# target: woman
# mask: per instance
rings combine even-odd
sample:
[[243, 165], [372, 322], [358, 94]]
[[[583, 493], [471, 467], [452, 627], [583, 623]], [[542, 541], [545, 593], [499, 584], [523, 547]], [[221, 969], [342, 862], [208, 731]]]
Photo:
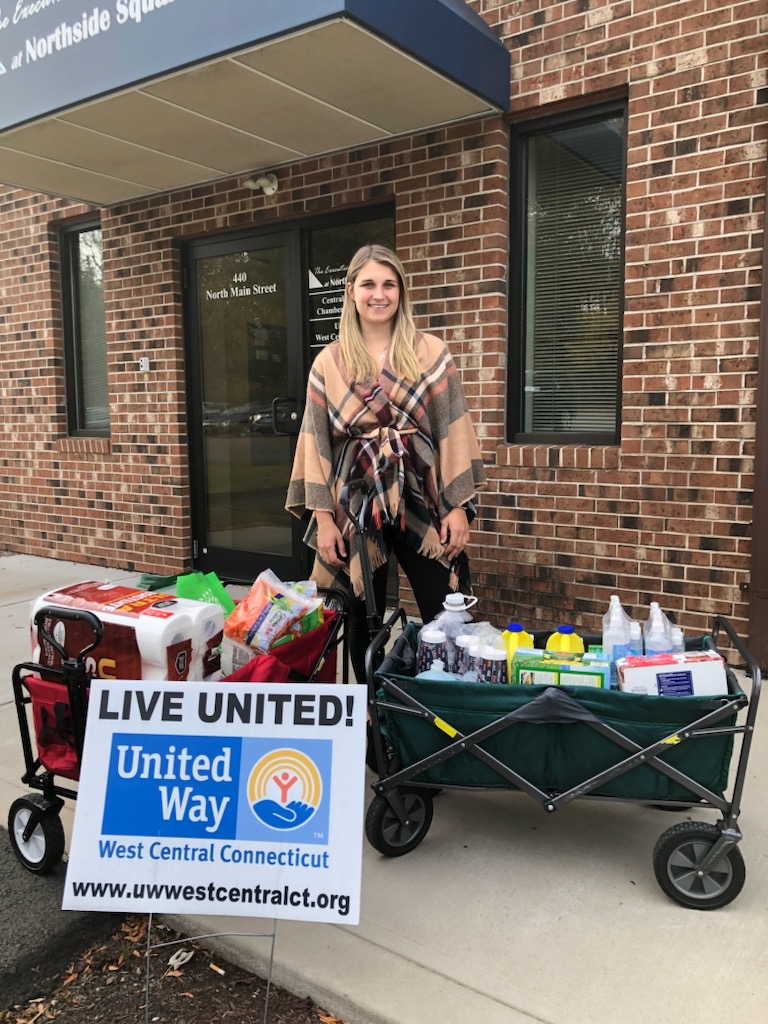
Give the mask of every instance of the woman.
[[393, 553], [409, 580], [424, 623], [436, 617], [448, 590], [470, 587], [466, 546], [475, 509], [472, 499], [485, 482], [480, 452], [457, 369], [445, 345], [435, 336], [418, 332], [414, 325], [402, 264], [395, 254], [381, 245], [364, 245], [349, 263], [338, 339], [317, 355], [309, 375], [306, 405], [285, 507], [296, 516], [311, 519], [304, 541], [317, 551], [313, 576], [320, 586], [352, 586], [348, 625], [352, 665], [358, 681], [365, 681], [364, 656], [369, 641], [357, 536], [339, 501], [343, 484], [362, 478], [371, 490], [372, 520], [368, 527], [368, 549], [379, 616], [385, 613], [388, 556]]

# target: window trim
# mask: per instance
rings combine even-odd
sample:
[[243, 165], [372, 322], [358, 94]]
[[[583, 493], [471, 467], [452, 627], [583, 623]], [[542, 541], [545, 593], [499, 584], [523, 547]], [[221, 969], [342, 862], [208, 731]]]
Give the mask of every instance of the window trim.
[[[626, 268], [625, 246], [626, 238], [626, 213], [628, 105], [626, 96], [599, 103], [576, 107], [544, 117], [526, 119], [512, 124], [510, 135], [510, 235], [509, 258], [510, 278], [508, 319], [509, 327], [507, 370], [507, 396], [506, 439], [509, 444], [546, 444], [558, 446], [597, 445], [619, 445], [622, 419], [622, 389]], [[527, 432], [523, 430], [525, 369], [524, 352], [526, 314], [526, 278], [527, 256], [526, 215], [528, 199], [527, 162], [528, 151], [527, 139], [533, 135], [545, 133], [562, 126], [584, 124], [612, 115], [622, 115], [625, 129], [623, 164], [624, 187], [621, 198], [621, 223], [620, 232], [623, 263], [619, 301], [619, 323], [615, 427], [613, 431], [547, 432]]]
[[79, 427], [82, 384], [79, 361], [82, 356], [80, 349], [81, 341], [79, 332], [80, 294], [76, 274], [79, 264], [77, 241], [82, 234], [98, 230], [102, 236], [102, 253], [103, 249], [103, 233], [101, 219], [97, 216], [67, 224], [61, 227], [59, 233], [59, 243], [63, 337], [64, 341], [65, 397], [68, 438], [110, 438], [109, 422], [105, 428]]

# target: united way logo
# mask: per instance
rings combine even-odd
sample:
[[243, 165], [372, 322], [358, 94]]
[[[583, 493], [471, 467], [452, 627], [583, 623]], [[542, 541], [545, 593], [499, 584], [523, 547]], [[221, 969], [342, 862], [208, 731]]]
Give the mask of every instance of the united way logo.
[[252, 812], [260, 823], [268, 828], [283, 832], [299, 829], [313, 818], [321, 804], [323, 795], [323, 786], [321, 773], [316, 763], [306, 752], [291, 748], [282, 748], [271, 751], [263, 756], [254, 764], [247, 781], [247, 795]]

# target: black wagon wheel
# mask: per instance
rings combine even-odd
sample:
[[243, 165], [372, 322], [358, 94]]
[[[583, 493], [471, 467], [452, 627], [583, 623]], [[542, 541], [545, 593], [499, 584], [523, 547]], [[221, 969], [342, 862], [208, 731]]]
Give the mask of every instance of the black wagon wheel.
[[40, 808], [46, 806], [46, 801], [42, 794], [31, 794], [16, 799], [11, 806], [8, 819], [8, 832], [11, 845], [18, 859], [27, 870], [37, 874], [46, 874], [55, 868], [63, 858], [65, 847], [65, 837], [64, 828], [58, 813], [54, 812], [44, 815], [27, 840], [24, 839], [24, 833], [31, 815]]
[[369, 842], [377, 851], [386, 856], [395, 857], [408, 853], [420, 843], [428, 832], [433, 816], [432, 797], [428, 790], [412, 789], [401, 789], [400, 793], [406, 813], [406, 820], [402, 822], [390, 803], [384, 796], [376, 795], [369, 806], [365, 822], [365, 833]]
[[720, 831], [714, 824], [686, 821], [673, 826], [662, 834], [656, 844], [653, 854], [653, 865], [656, 878], [663, 891], [675, 901], [687, 908], [710, 910], [722, 907], [733, 901], [741, 891], [745, 880], [745, 867], [742, 855], [736, 846], [729, 847], [703, 874], [698, 868], [720, 836]]

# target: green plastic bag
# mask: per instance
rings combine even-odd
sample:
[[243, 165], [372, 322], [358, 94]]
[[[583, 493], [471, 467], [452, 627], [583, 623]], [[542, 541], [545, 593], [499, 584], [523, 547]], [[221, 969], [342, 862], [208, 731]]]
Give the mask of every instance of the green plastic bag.
[[193, 572], [179, 576], [177, 580], [176, 593], [178, 597], [221, 605], [227, 616], [235, 609], [235, 603], [214, 571], [204, 575], [202, 572]]
[[140, 589], [153, 592], [171, 588], [176, 585], [177, 576], [173, 575], [166, 576], [148, 573], [144, 573], [140, 578], [138, 585]]

